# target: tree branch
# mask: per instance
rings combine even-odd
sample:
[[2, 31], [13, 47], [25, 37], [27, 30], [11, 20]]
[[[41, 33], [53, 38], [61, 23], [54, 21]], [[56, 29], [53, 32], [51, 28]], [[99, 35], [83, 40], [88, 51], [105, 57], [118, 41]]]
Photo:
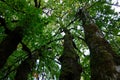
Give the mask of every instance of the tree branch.
[[41, 4], [40, 5], [41, 1], [42, 0], [37, 1], [39, 0], [34, 0], [35, 6], [37, 8], [39, 8]]

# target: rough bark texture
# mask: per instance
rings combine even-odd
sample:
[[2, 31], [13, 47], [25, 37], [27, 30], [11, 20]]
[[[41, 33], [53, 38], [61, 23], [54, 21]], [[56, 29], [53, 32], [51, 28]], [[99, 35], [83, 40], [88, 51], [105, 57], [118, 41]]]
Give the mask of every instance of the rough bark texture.
[[94, 24], [85, 24], [87, 25], [83, 25], [85, 34], [85, 39], [88, 46], [90, 50], [90, 56], [91, 60], [90, 58], [91, 75], [91, 80], [116, 80], [120, 80], [120, 79], [118, 79], [119, 75], [119, 74], [116, 69], [116, 63], [120, 61], [118, 61], [116, 62], [115, 56], [116, 56], [115, 52], [112, 49], [108, 42], [104, 39], [103, 35], [96, 25]]
[[22, 35], [20, 34], [22, 30], [20, 27], [16, 27], [12, 32], [8, 34], [6, 38], [0, 43], [0, 69], [3, 67], [6, 62], [8, 58], [13, 52], [15, 50], [16, 50], [18, 44], [22, 39]]
[[80, 9], [79, 10], [77, 13], [76, 17], [78, 17], [81, 21], [82, 19], [83, 25], [85, 36], [85, 40], [89, 48], [90, 52], [90, 60], [91, 76], [91, 80], [120, 80], [120, 65], [119, 67], [120, 63], [120, 56], [119, 56], [113, 51], [111, 46], [110, 45], [107, 41], [108, 40], [105, 40], [103, 35], [102, 33], [90, 18], [90, 16], [86, 9], [84, 7]]
[[75, 51], [74, 48], [71, 34], [68, 32], [64, 32], [66, 33], [64, 37], [64, 46], [63, 44], [64, 48], [63, 53], [59, 60], [60, 60], [61, 64], [61, 73], [59, 79], [60, 80], [80, 80], [82, 70], [81, 65], [77, 62], [79, 61], [79, 57]]

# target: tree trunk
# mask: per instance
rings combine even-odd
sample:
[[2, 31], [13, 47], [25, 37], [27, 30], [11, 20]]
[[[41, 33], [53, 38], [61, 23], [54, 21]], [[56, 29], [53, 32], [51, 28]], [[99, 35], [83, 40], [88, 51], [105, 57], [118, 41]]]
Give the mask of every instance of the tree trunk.
[[61, 65], [61, 73], [59, 79], [60, 80], [80, 80], [82, 69], [81, 65], [78, 63], [79, 59], [79, 57], [76, 52], [75, 52], [73, 43], [71, 34], [69, 34], [71, 33], [67, 31], [64, 33], [66, 33], [64, 37], [64, 45], [63, 43], [64, 48], [63, 53], [60, 58], [59, 61], [60, 59]]
[[119, 64], [120, 66], [120, 61], [119, 61], [120, 56], [119, 56], [113, 51], [111, 46], [110, 45], [107, 41], [107, 40], [104, 39], [104, 35], [102, 33], [99, 29], [97, 25], [94, 24], [92, 20], [91, 20], [89, 15], [87, 11], [87, 9], [86, 11], [83, 7], [81, 10], [80, 8], [77, 14], [77, 16], [78, 16], [81, 21], [82, 19], [83, 25], [85, 36], [85, 40], [89, 48], [90, 52], [90, 62], [91, 76], [91, 80], [120, 80], [119, 75], [120, 77], [120, 71], [117, 70], [120, 69]]
[[30, 56], [23, 61], [21, 63], [18, 67], [17, 70], [15, 77], [15, 80], [28, 80], [28, 75], [32, 70], [35, 66], [37, 58], [39, 57], [39, 54], [36, 52], [34, 52], [34, 54]]
[[93, 24], [87, 24], [83, 25], [85, 34], [85, 39], [88, 46], [90, 50], [90, 60], [91, 76], [91, 80], [119, 80], [118, 78], [120, 75], [118, 74], [120, 74], [116, 69], [116, 63], [114, 55], [116, 55], [116, 54], [112, 49], [108, 42], [105, 40], [103, 35], [96, 25], [92, 23]]
[[32, 61], [34, 60], [29, 57], [23, 61], [19, 66], [17, 69], [16, 76], [15, 75], [15, 80], [27, 80], [28, 79], [28, 75], [31, 71], [35, 63], [35, 61]]
[[21, 27], [16, 27], [13, 31], [9, 33], [5, 39], [0, 43], [0, 69], [3, 67], [6, 62], [8, 58], [13, 52], [15, 49], [16, 51], [17, 46], [22, 39], [22, 35], [21, 34], [22, 30]]

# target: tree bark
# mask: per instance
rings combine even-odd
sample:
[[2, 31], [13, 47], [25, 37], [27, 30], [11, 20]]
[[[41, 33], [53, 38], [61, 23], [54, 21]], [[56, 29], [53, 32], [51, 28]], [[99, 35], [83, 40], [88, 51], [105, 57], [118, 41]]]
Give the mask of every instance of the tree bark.
[[35, 65], [36, 61], [36, 58], [34, 56], [33, 58], [29, 57], [23, 61], [19, 66], [17, 69], [16, 75], [15, 76], [15, 80], [28, 80], [28, 75], [32, 70]]
[[114, 56], [117, 54], [112, 50], [112, 48], [106, 40], [105, 40], [103, 35], [96, 25], [93, 23], [91, 24], [87, 24], [83, 25], [84, 30], [85, 34], [85, 39], [90, 51], [90, 60], [91, 76], [91, 80], [120, 80], [119, 78], [120, 74], [116, 69], [116, 60]]
[[0, 44], [0, 69], [3, 67], [6, 62], [8, 58], [13, 52], [15, 49], [16, 51], [17, 46], [19, 43], [20, 41], [21, 43], [22, 37], [21, 33], [22, 31], [21, 27], [16, 27], [13, 31], [9, 33], [6, 37]]
[[[32, 70], [35, 66], [36, 65], [36, 61], [38, 58], [39, 56], [40, 58], [39, 54], [40, 56], [40, 52], [36, 51], [35, 50], [32, 54], [32, 55], [29, 55], [28, 58], [27, 58], [23, 61], [21, 63], [18, 67], [16, 71], [15, 80], [28, 80], [28, 75]], [[28, 54], [31, 54], [31, 53], [29, 50], [30, 53]]]
[[74, 49], [72, 37], [70, 33], [71, 32], [66, 31], [65, 33], [66, 33], [64, 37], [64, 45], [63, 43], [64, 48], [63, 53], [59, 59], [61, 63], [61, 73], [59, 79], [60, 80], [80, 80], [81, 76], [82, 68], [80, 64], [78, 63], [79, 59], [79, 57], [75, 51]]
[[91, 80], [120, 80], [119, 75], [120, 77], [120, 71], [117, 70], [120, 69], [119, 64], [120, 66], [120, 62], [119, 60], [120, 56], [119, 56], [115, 53], [110, 45], [107, 41], [108, 40], [105, 40], [104, 36], [100, 30], [99, 29], [97, 25], [93, 23], [93, 21], [91, 20], [89, 15], [86, 9], [84, 8], [80, 9], [79, 10], [76, 15], [81, 21], [82, 19], [83, 25], [85, 36], [85, 40], [87, 45], [88, 45], [90, 52], [90, 62], [91, 76]]

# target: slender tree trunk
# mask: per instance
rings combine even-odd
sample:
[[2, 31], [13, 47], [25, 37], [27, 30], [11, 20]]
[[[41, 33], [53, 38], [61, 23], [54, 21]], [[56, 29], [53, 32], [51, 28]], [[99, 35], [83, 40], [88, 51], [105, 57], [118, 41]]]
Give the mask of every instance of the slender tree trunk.
[[[15, 80], [28, 80], [28, 75], [32, 70], [35, 66], [36, 65], [36, 61], [38, 58], [39, 56], [40, 58], [40, 52], [36, 51], [35, 50], [32, 54], [29, 48], [25, 45], [24, 46], [25, 49], [24, 50], [27, 54], [28, 52], [28, 58], [27, 58], [23, 61], [21, 63], [18, 67], [17, 70], [15, 77]], [[39, 51], [41, 51], [40, 49]], [[30, 55], [29, 56], [29, 54], [30, 54]]]
[[16, 76], [15, 75], [15, 80], [28, 80], [28, 75], [32, 70], [35, 65], [35, 61], [36, 63], [35, 59], [29, 57], [23, 61], [19, 66], [17, 69]]
[[76, 52], [75, 52], [73, 43], [71, 34], [69, 33], [71, 32], [65, 31], [66, 35], [65, 33], [64, 40], [64, 45], [63, 43], [64, 48], [63, 53], [60, 58], [59, 61], [60, 59], [61, 65], [61, 73], [59, 79], [60, 80], [80, 80], [82, 70], [81, 66], [78, 62], [79, 60], [79, 58]]

